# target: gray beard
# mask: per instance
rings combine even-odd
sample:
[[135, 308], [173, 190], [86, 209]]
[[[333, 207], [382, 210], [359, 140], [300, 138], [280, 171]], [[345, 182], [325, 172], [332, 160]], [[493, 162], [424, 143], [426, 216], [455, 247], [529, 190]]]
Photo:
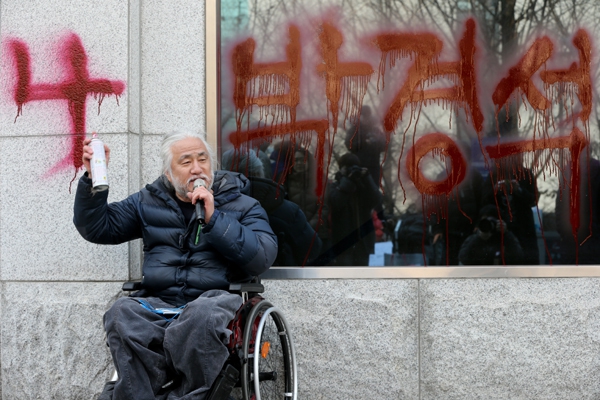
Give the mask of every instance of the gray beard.
[[175, 192], [180, 199], [188, 199], [187, 195], [188, 191], [187, 186], [174, 177], [172, 177], [172, 184], [174, 188]]
[[[175, 191], [176, 195], [181, 199], [189, 199], [186, 194], [191, 191], [188, 189], [188, 183], [183, 183], [177, 178], [171, 175], [172, 185]], [[208, 179], [203, 175], [199, 177], [199, 179], [203, 179], [208, 187], [212, 186], [212, 181]], [[198, 178], [194, 178], [190, 180], [193, 181]]]

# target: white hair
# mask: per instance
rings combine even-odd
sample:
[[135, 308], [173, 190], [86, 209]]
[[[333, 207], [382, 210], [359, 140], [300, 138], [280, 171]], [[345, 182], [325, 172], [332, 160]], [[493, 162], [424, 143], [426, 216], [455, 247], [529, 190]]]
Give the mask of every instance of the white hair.
[[211, 170], [213, 174], [217, 167], [216, 157], [212, 148], [205, 139], [205, 134], [189, 131], [180, 130], [169, 133], [164, 136], [161, 147], [161, 157], [163, 165], [162, 172], [172, 175], [171, 164], [173, 159], [172, 146], [179, 141], [189, 138], [197, 138], [202, 142], [207, 151], [210, 162]]

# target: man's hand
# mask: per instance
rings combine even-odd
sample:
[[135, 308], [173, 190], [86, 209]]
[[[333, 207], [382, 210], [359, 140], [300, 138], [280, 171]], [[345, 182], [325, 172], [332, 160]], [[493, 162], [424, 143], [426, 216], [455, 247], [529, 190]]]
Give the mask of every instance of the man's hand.
[[357, 166], [354, 166], [350, 168], [348, 175], [349, 178], [353, 180], [358, 180], [365, 176], [366, 176], [367, 172], [368, 172], [367, 168], [361, 168]]
[[507, 231], [508, 227], [506, 223], [502, 220], [494, 218], [489, 217], [484, 220], [484, 224], [487, 221], [485, 228], [481, 225], [483, 225], [481, 221], [478, 226], [475, 230], [480, 238], [484, 240], [488, 240], [493, 236], [493, 232], [497, 232], [502, 233]]
[[[91, 171], [91, 167], [90, 165], [93, 153], [91, 146], [89, 145], [92, 139], [90, 138], [86, 138], [83, 143], [83, 148], [82, 161], [84, 166], [87, 171], [90, 178], [92, 178]], [[106, 158], [107, 167], [108, 166], [110, 155], [110, 150], [108, 146], [104, 143], [104, 147]]]
[[198, 186], [200, 187], [195, 188], [193, 192], [188, 192], [187, 195], [191, 200], [192, 204], [196, 205], [196, 202], [200, 200], [204, 202], [205, 216], [205, 222], [208, 224], [214, 212], [214, 199], [212, 191], [203, 186]]

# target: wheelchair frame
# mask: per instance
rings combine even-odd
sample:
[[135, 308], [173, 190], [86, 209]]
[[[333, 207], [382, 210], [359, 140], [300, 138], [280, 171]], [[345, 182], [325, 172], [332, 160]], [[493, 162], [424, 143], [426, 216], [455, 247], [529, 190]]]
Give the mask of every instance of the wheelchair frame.
[[[297, 368], [294, 345], [287, 321], [279, 308], [263, 298], [264, 286], [258, 282], [230, 284], [229, 292], [241, 295], [243, 303], [228, 326], [232, 332], [228, 346], [230, 355], [213, 385], [206, 400], [226, 400], [231, 398], [232, 393], [241, 400], [270, 400], [274, 399], [297, 400]], [[140, 282], [126, 282], [123, 286], [123, 291], [132, 291], [141, 289]], [[116, 382], [119, 374], [115, 371], [108, 384]]]

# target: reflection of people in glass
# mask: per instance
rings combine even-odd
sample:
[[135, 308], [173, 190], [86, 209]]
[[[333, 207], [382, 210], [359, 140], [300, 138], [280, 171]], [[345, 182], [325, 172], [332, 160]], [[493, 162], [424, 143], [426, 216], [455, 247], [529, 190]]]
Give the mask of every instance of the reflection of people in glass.
[[562, 191], [557, 194], [556, 203], [556, 216], [557, 228], [562, 240], [561, 246], [563, 262], [567, 264], [599, 264], [600, 258], [600, 161], [592, 159], [587, 163], [587, 155], [583, 154], [580, 161], [580, 182], [579, 186], [580, 202], [579, 228], [575, 238], [570, 221], [570, 198], [571, 190], [569, 184], [572, 171], [569, 167], [561, 181], [565, 183]]
[[503, 264], [510, 265], [520, 264], [523, 256], [523, 251], [517, 238], [511, 231], [506, 228], [506, 224], [498, 218], [498, 211], [495, 205], [490, 204], [482, 208], [475, 232], [466, 238], [460, 249], [459, 256], [460, 265], [499, 265]]
[[321, 240], [307, 221], [304, 214], [298, 205], [286, 199], [284, 187], [264, 177], [264, 165], [252, 149], [242, 153], [236, 153], [233, 149], [223, 153], [221, 163], [223, 169], [242, 173], [248, 177], [250, 184], [247, 194], [258, 200], [269, 216], [269, 224], [278, 239], [278, 252], [277, 257], [273, 265], [284, 266], [299, 266], [310, 262], [317, 257], [321, 248]]
[[[494, 169], [486, 178], [483, 184], [482, 195], [482, 206], [489, 205], [497, 205], [501, 218], [507, 225], [508, 230], [516, 236], [523, 250], [523, 258], [519, 263], [526, 265], [539, 265], [539, 255], [537, 238], [532, 207], [536, 206], [537, 201], [536, 190], [536, 180], [532, 170], [524, 167], [519, 163], [506, 163], [501, 175]], [[518, 173], [519, 179], [510, 179]]]
[[285, 141], [276, 145], [269, 158], [273, 161], [273, 169], [275, 176], [275, 181], [283, 185], [288, 199], [298, 205], [305, 215], [310, 225], [318, 234], [324, 244], [328, 242], [328, 234], [327, 227], [324, 223], [327, 219], [327, 210], [325, 206], [321, 205], [315, 191], [316, 184], [315, 165], [315, 160], [312, 154], [306, 149], [289, 141]]
[[437, 249], [432, 246], [433, 236], [425, 217], [421, 201], [416, 201], [409, 206], [405, 212], [401, 215], [396, 226], [394, 234], [394, 253], [401, 254], [421, 254], [423, 259], [424, 265], [436, 265], [441, 264], [441, 252], [436, 252]]
[[385, 137], [383, 132], [378, 126], [373, 115], [370, 107], [366, 105], [362, 107], [358, 126], [354, 126], [347, 130], [345, 140], [345, 144], [349, 151], [357, 156], [362, 167], [367, 168], [374, 182], [378, 185], [380, 180], [381, 162], [380, 157], [385, 148]]
[[[465, 239], [474, 232], [474, 228], [476, 227], [481, 204], [483, 177], [477, 169], [473, 167], [468, 170], [464, 179], [454, 191], [448, 201], [447, 212], [447, 218], [441, 218], [439, 220], [434, 220], [433, 226], [434, 244], [440, 242], [444, 245], [436, 247], [443, 248], [441, 252], [443, 254], [441, 264], [446, 265], [458, 265], [458, 256], [460, 248]], [[461, 147], [466, 158], [470, 151], [465, 143]], [[446, 179], [447, 175], [445, 171], [438, 178], [438, 180]]]
[[374, 252], [375, 234], [371, 212], [381, 201], [382, 196], [371, 176], [366, 168], [361, 168], [359, 159], [356, 155], [348, 153], [340, 157], [338, 161], [339, 170], [336, 174], [335, 181], [330, 184], [328, 199], [330, 214], [333, 252], [336, 257], [335, 264], [341, 266], [368, 265], [369, 255]]

